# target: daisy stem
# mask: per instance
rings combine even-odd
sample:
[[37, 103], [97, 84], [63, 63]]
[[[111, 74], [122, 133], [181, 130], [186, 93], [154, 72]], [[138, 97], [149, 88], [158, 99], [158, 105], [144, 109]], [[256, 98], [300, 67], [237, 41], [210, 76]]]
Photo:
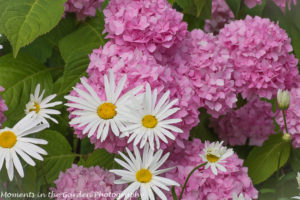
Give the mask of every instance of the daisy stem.
[[192, 174], [197, 170], [207, 164], [207, 162], [203, 163], [197, 166], [189, 173], [185, 182], [182, 188], [182, 190], [179, 197], [179, 200], [181, 200], [185, 189], [188, 181]]
[[286, 133], [288, 133], [287, 122], [286, 121], [286, 117], [285, 110], [282, 110], [283, 117], [285, 126]]

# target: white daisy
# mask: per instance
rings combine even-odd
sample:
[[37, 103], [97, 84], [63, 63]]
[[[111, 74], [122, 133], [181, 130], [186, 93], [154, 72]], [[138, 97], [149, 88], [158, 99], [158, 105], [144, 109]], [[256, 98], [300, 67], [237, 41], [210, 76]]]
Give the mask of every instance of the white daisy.
[[[244, 197], [243, 193], [240, 193], [239, 197], [234, 191], [232, 198], [232, 200], [246, 200], [246, 198]], [[247, 200], [251, 200], [252, 199], [247, 199]]]
[[38, 132], [44, 129], [49, 127], [48, 123], [44, 124], [28, 115], [21, 120], [12, 128], [8, 128], [0, 129], [0, 170], [1, 170], [5, 159], [5, 163], [9, 179], [12, 180], [14, 175], [14, 167], [22, 178], [24, 174], [23, 168], [18, 155], [27, 163], [32, 166], [36, 164], [30, 156], [34, 158], [40, 160], [44, 160], [40, 154], [47, 155], [47, 152], [35, 144], [47, 144], [47, 141], [40, 139], [25, 137], [30, 134]]
[[222, 146], [223, 142], [214, 142], [208, 145], [208, 143], [205, 143], [205, 147], [204, 152], [200, 154], [200, 155], [205, 163], [206, 162], [208, 163], [205, 165], [205, 169], [211, 167], [212, 172], [216, 175], [218, 174], [218, 170], [225, 172], [226, 172], [226, 168], [220, 164], [227, 162], [224, 160], [234, 154], [232, 149], [227, 149], [226, 147]]
[[124, 87], [126, 80], [126, 74], [122, 78], [116, 87], [115, 80], [113, 72], [110, 69], [109, 74], [109, 81], [106, 75], [104, 77], [104, 86], [105, 90], [106, 98], [105, 100], [101, 100], [97, 94], [91, 86], [82, 78], [81, 81], [82, 84], [85, 89], [85, 91], [74, 87], [74, 90], [78, 93], [79, 97], [69, 95], [64, 98], [72, 102], [67, 103], [66, 105], [71, 108], [75, 108], [77, 110], [72, 111], [71, 114], [77, 116], [70, 121], [71, 125], [77, 124], [79, 127], [86, 126], [83, 131], [83, 135], [84, 134], [88, 133], [88, 137], [90, 137], [96, 133], [97, 135], [97, 139], [101, 138], [102, 143], [106, 138], [110, 128], [116, 136], [119, 136], [120, 129], [124, 127], [125, 121], [120, 118], [121, 113], [125, 106], [129, 103], [130, 97], [134, 95], [139, 92], [142, 88], [142, 86], [134, 88], [134, 89], [121, 96], [120, 95]]
[[56, 97], [56, 94], [51, 95], [43, 99], [43, 98], [45, 91], [44, 89], [41, 94], [40, 96], [40, 84], [38, 84], [35, 89], [35, 93], [30, 95], [30, 100], [26, 105], [25, 114], [29, 115], [38, 120], [42, 121], [44, 123], [48, 123], [46, 119], [48, 118], [49, 119], [56, 123], [58, 123], [56, 119], [53, 118], [49, 115], [56, 115], [60, 114], [60, 112], [50, 108], [61, 104], [63, 103], [60, 101], [58, 101], [50, 103], [48, 103]]
[[179, 186], [178, 183], [170, 179], [157, 176], [174, 168], [159, 169], [169, 157], [169, 153], [162, 156], [163, 151], [161, 149], [155, 153], [151, 148], [150, 150], [148, 144], [144, 147], [142, 158], [139, 151], [135, 145], [134, 148], [134, 152], [135, 156], [126, 148], [127, 154], [128, 152], [128, 157], [121, 152], [118, 152], [125, 161], [115, 158], [115, 161], [126, 169], [124, 170], [110, 170], [110, 172], [122, 177], [114, 182], [116, 184], [126, 184], [131, 183], [118, 197], [117, 199], [120, 199], [124, 197], [125, 200], [129, 198], [140, 188], [140, 196], [142, 200], [155, 200], [154, 193], [163, 200], [167, 200], [167, 198], [161, 189], [168, 191], [170, 191], [169, 186]]
[[158, 101], [157, 98], [158, 94], [156, 88], [152, 94], [150, 85], [147, 82], [146, 87], [146, 91], [143, 96], [143, 100], [141, 108], [136, 109], [132, 108], [129, 109], [127, 114], [123, 117], [128, 120], [129, 125], [125, 126], [127, 127], [121, 130], [124, 131], [124, 135], [129, 136], [128, 143], [134, 140], [134, 145], [138, 145], [139, 142], [141, 149], [148, 141], [150, 145], [151, 149], [154, 149], [154, 140], [156, 141], [157, 149], [161, 148], [160, 147], [160, 138], [163, 142], [168, 143], [167, 137], [175, 141], [175, 137], [172, 132], [182, 133], [183, 131], [179, 128], [173, 125], [171, 125], [182, 121], [181, 119], [175, 118], [170, 118], [170, 116], [177, 112], [179, 108], [173, 106], [177, 103], [178, 99], [175, 99], [170, 102], [169, 98], [170, 92], [166, 91]]

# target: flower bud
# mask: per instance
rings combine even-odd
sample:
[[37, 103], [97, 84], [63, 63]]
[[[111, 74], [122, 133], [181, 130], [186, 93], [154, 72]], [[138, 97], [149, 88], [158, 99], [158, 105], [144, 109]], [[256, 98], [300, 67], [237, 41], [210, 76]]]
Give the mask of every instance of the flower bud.
[[289, 91], [285, 90], [283, 91], [280, 89], [279, 88], [277, 95], [277, 101], [278, 105], [281, 110], [285, 110], [288, 109], [290, 102], [290, 95]]
[[298, 189], [300, 189], [300, 172], [298, 172], [296, 178], [298, 185]]
[[291, 140], [291, 135], [289, 133], [285, 133], [284, 135], [283, 133], [282, 139], [287, 142], [290, 142]]

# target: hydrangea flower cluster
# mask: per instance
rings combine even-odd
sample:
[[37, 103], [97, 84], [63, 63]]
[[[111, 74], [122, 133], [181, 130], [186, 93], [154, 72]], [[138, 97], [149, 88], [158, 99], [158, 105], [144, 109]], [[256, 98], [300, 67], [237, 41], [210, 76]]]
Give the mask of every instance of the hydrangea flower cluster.
[[[6, 119], [6, 118], [4, 114], [4, 112], [8, 109], [3, 99], [2, 100], [0, 96], [0, 126], [1, 128], [1, 123], [3, 123]], [[0, 86], [0, 92], [3, 92], [4, 90], [4, 88]]]
[[172, 60], [171, 64], [180, 75], [187, 78], [191, 81], [196, 95], [192, 96], [193, 100], [198, 107], [205, 107], [210, 114], [214, 117], [217, 117], [231, 110], [235, 105], [237, 95], [232, 74], [233, 68], [227, 64], [229, 55], [228, 51], [224, 51], [218, 47], [216, 42], [217, 38], [211, 34], [207, 34], [200, 30], [193, 30], [184, 41], [180, 44], [178, 52], [169, 60]]
[[204, 31], [210, 33], [218, 33], [219, 30], [224, 27], [224, 25], [228, 23], [235, 18], [233, 13], [227, 4], [225, 0], [213, 0], [212, 2], [212, 6], [211, 19], [207, 19], [205, 22]]
[[[152, 88], [156, 88], [158, 92], [170, 90], [170, 99], [178, 98], [176, 105], [181, 109], [173, 116], [182, 119], [178, 126], [185, 132], [183, 134], [175, 135], [177, 145], [183, 145], [182, 140], [188, 138], [190, 129], [198, 123], [198, 110], [199, 106], [191, 98], [196, 95], [193, 90], [192, 82], [187, 77], [180, 74], [164, 60], [168, 60], [168, 56], [165, 50], [166, 49], [182, 40], [187, 33], [187, 28], [186, 23], [182, 22], [182, 15], [171, 8], [167, 1], [157, 0], [149, 2], [131, 1], [121, 1], [111, 0], [104, 11], [106, 24], [106, 29], [108, 36], [111, 40], [102, 48], [94, 50], [90, 57], [90, 63], [87, 71], [89, 75], [89, 83], [92, 87], [103, 88], [103, 82], [102, 78], [108, 69], [112, 69], [116, 75], [116, 80], [119, 80], [121, 76], [126, 75], [128, 80], [123, 88], [125, 92], [139, 85], [146, 85], [146, 82], [150, 83]], [[111, 134], [107, 141], [101, 143], [91, 136], [91, 141], [96, 144], [96, 148], [105, 148], [111, 152], [115, 152], [121, 150], [125, 147], [122, 139], [114, 138]], [[124, 30], [118, 35], [115, 29], [109, 26], [119, 21], [124, 22]], [[132, 39], [129, 40], [126, 35], [134, 36], [136, 31], [142, 37], [138, 40]], [[138, 26], [142, 24], [135, 22], [145, 20], [147, 25], [144, 29]], [[80, 136], [82, 131], [77, 126], [74, 133]], [[163, 31], [157, 31], [157, 29], [162, 30], [162, 24], [165, 24]], [[166, 37], [166, 40], [160, 40], [159, 37]], [[158, 18], [160, 23], [155, 23]], [[116, 13], [116, 9], [121, 12]], [[156, 46], [154, 49], [148, 48]], [[173, 18], [170, 22], [169, 17]], [[155, 51], [158, 46], [159, 50]], [[103, 90], [98, 93], [103, 93]]]
[[[225, 160], [227, 161], [222, 164], [226, 169], [226, 172], [219, 171], [217, 175], [212, 172], [210, 168], [201, 168], [195, 171], [189, 180], [184, 194], [182, 198], [186, 200], [205, 199], [209, 200], [222, 199], [232, 199], [233, 193], [243, 193], [246, 200], [251, 198], [256, 200], [258, 193], [247, 174], [247, 168], [242, 166], [243, 161], [239, 159], [237, 155], [233, 154]], [[204, 144], [199, 139], [195, 139], [192, 141], [186, 141], [185, 144], [186, 148], [184, 150], [180, 148], [176, 147], [172, 150], [170, 158], [166, 163], [165, 167], [176, 166], [176, 168], [166, 173], [165, 177], [176, 181], [180, 184], [183, 185], [189, 173], [198, 165], [204, 162], [199, 154], [202, 154], [204, 150]], [[182, 191], [177, 186], [175, 189], [177, 195]], [[173, 199], [170, 192], [169, 199]]]
[[143, 46], [151, 52], [153, 52], [158, 48], [170, 48], [171, 46], [184, 38], [187, 32], [187, 24], [182, 21], [183, 14], [178, 12], [165, 0], [143, 1], [145, 0], [111, 0], [104, 11], [105, 19], [105, 30], [108, 34], [107, 37], [115, 40], [115, 43], [123, 45], [127, 43], [131, 45]]
[[275, 126], [273, 120], [276, 114], [272, 112], [272, 104], [262, 101], [257, 98], [251, 100], [245, 105], [237, 110], [233, 110], [224, 116], [223, 116], [218, 119], [211, 119], [211, 125], [215, 130], [215, 131], [224, 142], [231, 145], [244, 145], [249, 138], [249, 145], [254, 145], [261, 146], [265, 140], [267, 140], [270, 134], [274, 133]]
[[254, 17], [247, 16], [245, 20], [237, 20], [225, 26], [220, 32], [218, 37], [220, 48], [225, 49], [229, 52], [230, 59], [228, 60], [233, 67], [233, 77], [235, 81], [235, 86], [238, 92], [242, 94], [243, 98], [250, 99], [257, 96], [264, 97], [269, 99], [276, 96], [278, 89], [289, 89], [299, 84], [299, 78], [297, 65], [298, 61], [293, 54], [289, 54], [293, 50], [290, 39], [285, 31], [268, 19], [264, 19], [257, 16], [253, 18]]
[[[56, 199], [59, 200], [88, 200], [86, 199], [101, 200], [108, 199], [112, 200], [116, 198], [118, 194], [122, 192], [125, 186], [114, 184], [115, 179], [115, 175], [104, 169], [98, 166], [87, 168], [73, 164], [71, 168], [67, 169], [65, 173], [60, 172], [59, 177], [54, 183], [56, 184], [56, 188], [50, 188], [54, 193], [58, 195]], [[90, 194], [88, 195], [96, 194], [93, 196], [84, 198], [78, 195], [76, 198], [76, 195], [80, 193], [83, 194]], [[100, 191], [103, 195], [108, 194], [112, 195], [109, 197], [100, 196], [100, 193], [97, 197], [96, 193], [99, 193]], [[58, 194], [73, 194], [75, 197], [66, 195], [65, 197], [62, 195], [59, 196]]]
[[[299, 112], [300, 106], [300, 88], [294, 88], [290, 90], [290, 104], [289, 108], [285, 111], [288, 130], [292, 137], [293, 146], [296, 148], [299, 148], [300, 146], [300, 126], [299, 122], [300, 116]], [[276, 117], [276, 121], [280, 126], [283, 131], [285, 129], [283, 115], [282, 116], [281, 114]]]
[[96, 15], [97, 8], [99, 11], [104, 0], [67, 0], [67, 1], [64, 5], [65, 9], [65, 13], [68, 12], [74, 12], [79, 20], [85, 20], [86, 17], [92, 17]]

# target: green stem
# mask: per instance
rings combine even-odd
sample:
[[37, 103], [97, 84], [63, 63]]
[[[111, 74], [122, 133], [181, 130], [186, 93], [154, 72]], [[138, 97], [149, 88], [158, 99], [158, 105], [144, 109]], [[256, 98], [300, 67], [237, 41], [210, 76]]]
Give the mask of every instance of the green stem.
[[282, 110], [283, 117], [285, 126], [286, 133], [290, 133], [288, 131], [287, 125], [286, 118], [285, 110]]
[[187, 178], [182, 188], [181, 195], [180, 193], [179, 200], [181, 200], [185, 189], [188, 181], [192, 174], [197, 170], [203, 166], [207, 164], [207, 162], [203, 163], [197, 166], [189, 173]]

